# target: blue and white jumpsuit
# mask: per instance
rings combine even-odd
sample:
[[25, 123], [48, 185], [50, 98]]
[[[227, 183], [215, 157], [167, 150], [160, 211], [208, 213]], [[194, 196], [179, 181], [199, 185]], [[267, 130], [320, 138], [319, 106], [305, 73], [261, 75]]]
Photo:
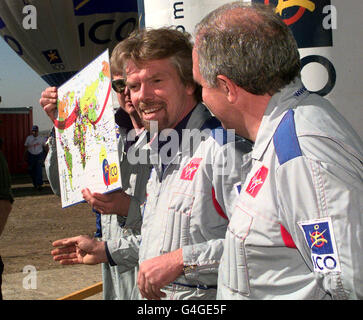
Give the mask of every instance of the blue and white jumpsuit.
[[310, 94], [303, 86], [301, 80], [297, 79], [271, 98], [259, 129], [250, 160], [244, 163], [241, 191], [226, 233], [225, 247], [219, 270], [217, 299], [363, 299], [363, 231], [362, 227], [363, 189], [363, 146], [362, 141], [347, 122], [328, 101], [315, 94]]

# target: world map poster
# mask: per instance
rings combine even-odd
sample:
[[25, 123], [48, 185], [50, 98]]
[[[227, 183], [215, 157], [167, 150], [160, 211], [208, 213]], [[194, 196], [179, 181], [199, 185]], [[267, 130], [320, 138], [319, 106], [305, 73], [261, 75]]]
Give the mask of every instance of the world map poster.
[[114, 114], [112, 103], [110, 66], [108, 49], [68, 81], [58, 88], [58, 116], [54, 123], [55, 127], [62, 206], [64, 208], [84, 201], [81, 190], [87, 187], [92, 192], [106, 193], [121, 188], [121, 183]]

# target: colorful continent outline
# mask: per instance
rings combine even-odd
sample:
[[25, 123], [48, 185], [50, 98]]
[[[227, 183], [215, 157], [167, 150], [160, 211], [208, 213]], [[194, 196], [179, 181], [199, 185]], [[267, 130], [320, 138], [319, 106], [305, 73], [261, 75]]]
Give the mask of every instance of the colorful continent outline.
[[[68, 117], [68, 118], [62, 121], [55, 119], [54, 122], [55, 127], [60, 130], [64, 130], [70, 127], [76, 120], [78, 118], [79, 110], [78, 100], [76, 100], [76, 106], [72, 112]], [[104, 103], [103, 108], [102, 106], [101, 112], [97, 119], [94, 121], [90, 121], [93, 125], [97, 124], [100, 120], [102, 117], [109, 98], [111, 90], [111, 84], [110, 82], [108, 89]]]

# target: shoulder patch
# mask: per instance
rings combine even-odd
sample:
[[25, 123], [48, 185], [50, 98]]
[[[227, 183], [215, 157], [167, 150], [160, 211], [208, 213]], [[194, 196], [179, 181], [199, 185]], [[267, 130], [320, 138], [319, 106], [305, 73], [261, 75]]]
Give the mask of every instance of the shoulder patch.
[[275, 132], [273, 136], [273, 140], [276, 152], [280, 165], [288, 161], [297, 157], [302, 156], [302, 154], [296, 132], [294, 118], [294, 111], [291, 109], [287, 111], [287, 112], [282, 119]]
[[307, 244], [310, 250], [315, 273], [316, 272], [322, 273], [335, 272], [339, 272], [341, 271], [339, 258], [336, 246], [333, 228], [331, 218], [327, 217], [328, 218], [317, 219], [298, 223], [300, 228], [302, 231]]

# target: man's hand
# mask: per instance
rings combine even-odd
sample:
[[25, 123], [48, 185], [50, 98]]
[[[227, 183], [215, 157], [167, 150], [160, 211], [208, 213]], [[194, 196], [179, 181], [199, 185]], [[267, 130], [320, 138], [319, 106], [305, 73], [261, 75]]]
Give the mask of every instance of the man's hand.
[[183, 266], [182, 248], [177, 250], [142, 262], [140, 265], [138, 276], [138, 286], [140, 290], [142, 297], [148, 299], [161, 300], [159, 299], [167, 295], [159, 289], [174, 281], [177, 277], [181, 275], [183, 271]]
[[96, 210], [102, 214], [116, 214], [122, 216], [127, 216], [130, 204], [131, 199], [129, 195], [127, 195], [124, 191], [120, 190], [113, 192], [105, 194], [97, 193], [91, 193], [89, 189], [87, 188], [82, 190], [83, 197], [92, 208]]
[[52, 245], [57, 248], [51, 251], [52, 256], [53, 254], [53, 259], [63, 265], [78, 264], [85, 264], [92, 265], [108, 261], [105, 249], [105, 243], [102, 241], [98, 241], [94, 238], [87, 236], [78, 236], [54, 241]]
[[41, 99], [39, 101], [40, 105], [41, 105], [48, 116], [52, 121], [56, 120], [57, 102], [58, 95], [56, 87], [49, 87], [43, 91], [41, 95]]

